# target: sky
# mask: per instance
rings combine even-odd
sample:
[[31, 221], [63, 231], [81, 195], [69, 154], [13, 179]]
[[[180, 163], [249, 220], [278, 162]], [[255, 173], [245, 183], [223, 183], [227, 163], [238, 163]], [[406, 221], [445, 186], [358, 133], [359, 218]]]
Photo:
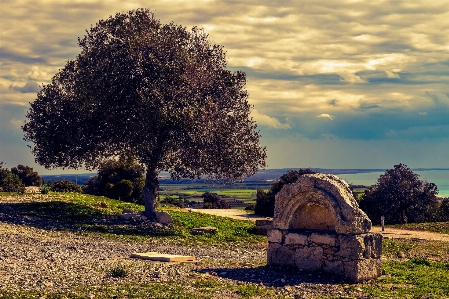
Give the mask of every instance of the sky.
[[87, 172], [83, 170], [46, 170], [34, 162], [34, 158], [23, 139], [22, 125], [30, 102], [34, 101], [41, 86], [50, 82], [53, 75], [80, 52], [77, 42], [90, 27], [116, 13], [144, 7], [151, 9], [162, 23], [174, 23], [190, 28], [197, 26], [204, 28], [213, 43], [224, 46], [230, 71], [242, 70], [247, 74], [249, 101], [254, 107], [252, 114], [262, 135], [261, 142], [268, 149], [267, 168], [390, 168], [402, 162], [412, 168], [449, 168], [449, 0], [431, 1], [396, 1], [314, 0], [292, 1], [240, 0], [218, 1], [160, 1], [32, 0], [0, 0], [0, 159], [9, 168], [22, 164], [32, 167], [41, 174], [68, 172]]

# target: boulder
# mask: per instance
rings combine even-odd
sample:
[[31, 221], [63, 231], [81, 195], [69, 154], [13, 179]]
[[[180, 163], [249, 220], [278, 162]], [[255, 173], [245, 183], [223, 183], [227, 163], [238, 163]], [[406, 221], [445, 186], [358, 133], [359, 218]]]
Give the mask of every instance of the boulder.
[[168, 224], [173, 222], [171, 215], [166, 212], [160, 212], [156, 211], [155, 213], [157, 222], [163, 224]]

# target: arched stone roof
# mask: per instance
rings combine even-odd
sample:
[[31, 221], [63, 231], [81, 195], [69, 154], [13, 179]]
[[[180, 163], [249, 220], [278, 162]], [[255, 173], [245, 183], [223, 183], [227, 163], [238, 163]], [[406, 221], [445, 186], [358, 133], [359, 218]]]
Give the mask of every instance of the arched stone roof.
[[331, 231], [340, 234], [362, 234], [370, 231], [371, 227], [371, 221], [367, 216], [359, 207], [347, 183], [341, 179], [333, 175], [325, 174], [308, 174], [302, 176], [293, 184], [285, 185], [282, 189], [276, 196], [274, 217], [273, 220], [273, 227], [279, 229], [291, 229], [320, 230]]

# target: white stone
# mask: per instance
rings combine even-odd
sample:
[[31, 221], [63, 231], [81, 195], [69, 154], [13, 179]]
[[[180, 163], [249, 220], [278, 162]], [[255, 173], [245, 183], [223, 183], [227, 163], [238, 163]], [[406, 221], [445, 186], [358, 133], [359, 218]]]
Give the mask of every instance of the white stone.
[[282, 233], [281, 231], [272, 229], [273, 230], [268, 230], [267, 234], [268, 242], [273, 243], [281, 243], [282, 241]]
[[285, 238], [285, 244], [288, 245], [294, 244], [299, 245], [307, 245], [307, 236], [294, 233], [288, 233]]
[[330, 235], [326, 234], [321, 234], [313, 233], [310, 238], [311, 242], [318, 244], [327, 245], [331, 246], [331, 247], [335, 246], [336, 240], [335, 236]]

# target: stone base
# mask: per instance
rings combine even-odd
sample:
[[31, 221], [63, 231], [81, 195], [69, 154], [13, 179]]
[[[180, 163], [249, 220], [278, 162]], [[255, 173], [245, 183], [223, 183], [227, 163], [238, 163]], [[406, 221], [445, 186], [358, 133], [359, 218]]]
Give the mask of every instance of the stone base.
[[346, 235], [312, 231], [298, 231], [288, 230], [272, 229], [268, 231], [268, 246], [267, 257], [268, 265], [285, 266], [293, 266], [306, 271], [323, 271], [341, 276], [352, 282], [359, 282], [379, 277], [381, 273], [382, 234], [370, 233], [356, 235]]

